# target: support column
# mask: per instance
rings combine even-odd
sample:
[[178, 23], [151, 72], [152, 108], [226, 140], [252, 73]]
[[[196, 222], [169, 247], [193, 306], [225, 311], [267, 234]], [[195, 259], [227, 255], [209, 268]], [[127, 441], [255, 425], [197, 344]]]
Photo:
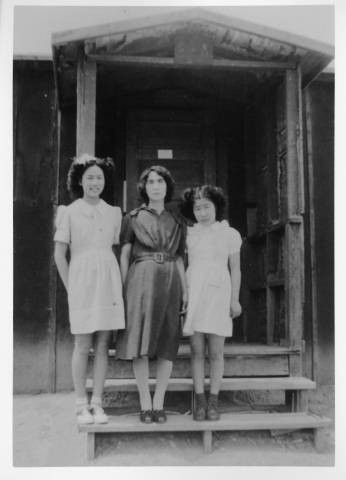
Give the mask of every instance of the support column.
[[93, 460], [95, 457], [95, 436], [96, 436], [95, 432], [87, 432], [86, 441], [87, 455], [87, 459], [89, 460]]
[[86, 153], [93, 155], [95, 154], [95, 136], [96, 114], [96, 79], [97, 67], [95, 61], [87, 61], [83, 51], [81, 51], [79, 56], [77, 70], [77, 99], [76, 152], [76, 156]]
[[[288, 221], [286, 225], [286, 263], [285, 267], [286, 277], [285, 281], [287, 298], [286, 302], [288, 318], [289, 336], [289, 343], [292, 348], [301, 349], [301, 345], [303, 329], [303, 319], [304, 279], [303, 275], [304, 267], [303, 222], [301, 211], [301, 201], [302, 193], [300, 189], [302, 183], [299, 175], [303, 174], [300, 167], [300, 160], [301, 150], [299, 146], [299, 136], [301, 129], [299, 111], [299, 76], [297, 70], [286, 70], [286, 111], [287, 133], [287, 213]], [[301, 375], [302, 369], [301, 356], [291, 356], [290, 363], [290, 375]]]

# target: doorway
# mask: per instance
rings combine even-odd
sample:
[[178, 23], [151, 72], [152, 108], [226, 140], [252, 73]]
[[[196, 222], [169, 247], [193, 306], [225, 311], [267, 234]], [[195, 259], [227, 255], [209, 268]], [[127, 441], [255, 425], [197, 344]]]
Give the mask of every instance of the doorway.
[[179, 200], [184, 190], [194, 184], [215, 183], [215, 170], [214, 130], [206, 123], [207, 114], [202, 111], [164, 109], [160, 110], [140, 109], [140, 110], [128, 110], [127, 121], [126, 169], [127, 194], [126, 203], [126, 210], [129, 211], [138, 205], [138, 199], [136, 187], [136, 183], [142, 171], [152, 165], [159, 164], [167, 168], [173, 176], [175, 183], [175, 191], [172, 201], [175, 205]]
[[162, 164], [170, 170], [176, 181], [175, 203], [185, 188], [196, 183], [211, 183], [223, 187], [228, 197], [227, 218], [232, 226], [239, 230], [243, 239], [242, 260], [242, 291], [243, 317], [235, 322], [233, 342], [250, 343], [300, 348], [302, 336], [302, 239], [301, 195], [300, 186], [304, 174], [300, 170], [298, 129], [299, 121], [299, 82], [296, 71], [224, 71], [209, 69], [153, 69], [134, 66], [115, 69], [106, 66], [99, 72], [98, 87], [96, 153], [102, 156], [102, 147], [109, 152], [111, 141], [120, 168], [118, 179], [126, 184], [125, 195], [118, 196], [117, 202], [128, 212], [138, 205], [136, 185], [140, 173], [151, 164]]

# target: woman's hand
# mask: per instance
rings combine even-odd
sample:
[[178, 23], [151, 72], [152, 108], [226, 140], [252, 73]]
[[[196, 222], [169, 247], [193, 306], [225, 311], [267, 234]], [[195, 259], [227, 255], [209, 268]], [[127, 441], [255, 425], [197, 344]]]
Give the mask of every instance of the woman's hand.
[[185, 314], [187, 310], [188, 302], [188, 295], [187, 291], [183, 291], [182, 298], [182, 302], [180, 314]]
[[240, 301], [232, 301], [231, 304], [230, 310], [230, 314], [232, 318], [235, 318], [241, 315], [242, 311], [242, 308], [239, 302]]

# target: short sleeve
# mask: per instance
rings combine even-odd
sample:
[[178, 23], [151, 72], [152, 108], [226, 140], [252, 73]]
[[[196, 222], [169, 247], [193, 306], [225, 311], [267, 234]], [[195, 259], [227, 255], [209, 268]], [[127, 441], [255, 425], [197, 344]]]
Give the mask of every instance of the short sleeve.
[[135, 239], [135, 235], [132, 224], [132, 219], [130, 215], [126, 215], [123, 220], [122, 223], [121, 227], [120, 240], [121, 245], [128, 243], [134, 243]]
[[113, 242], [115, 245], [119, 244], [121, 228], [122, 224], [122, 216], [121, 209], [118, 207], [113, 207], [114, 211], [115, 221], [115, 228]]
[[54, 241], [66, 243], [70, 244], [71, 238], [70, 225], [69, 212], [67, 206], [59, 206], [57, 210], [56, 221], [55, 219], [56, 231], [54, 237]]
[[233, 228], [229, 228], [229, 254], [232, 254], [240, 252], [242, 241], [241, 237], [238, 231]]

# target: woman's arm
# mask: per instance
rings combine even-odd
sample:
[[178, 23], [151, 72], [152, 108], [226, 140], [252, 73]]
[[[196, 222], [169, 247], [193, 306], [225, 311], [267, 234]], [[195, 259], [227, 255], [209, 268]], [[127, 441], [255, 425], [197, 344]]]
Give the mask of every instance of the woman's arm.
[[69, 267], [66, 256], [68, 244], [66, 243], [57, 241], [56, 243], [55, 241], [54, 258], [60, 277], [67, 291], [68, 287], [68, 279]]
[[240, 259], [240, 253], [238, 252], [230, 255], [229, 258], [229, 262], [231, 278], [231, 314], [232, 318], [236, 318], [241, 314], [242, 310], [241, 306], [239, 302], [239, 296], [241, 280]]
[[177, 266], [179, 274], [181, 280], [182, 290], [182, 311], [184, 311], [187, 309], [188, 299], [187, 281], [186, 278], [184, 264], [182, 257], [178, 256], [177, 261]]
[[125, 243], [122, 248], [121, 250], [120, 261], [120, 268], [123, 285], [125, 282], [126, 278], [129, 267], [130, 257], [132, 248], [132, 244], [130, 243]]

